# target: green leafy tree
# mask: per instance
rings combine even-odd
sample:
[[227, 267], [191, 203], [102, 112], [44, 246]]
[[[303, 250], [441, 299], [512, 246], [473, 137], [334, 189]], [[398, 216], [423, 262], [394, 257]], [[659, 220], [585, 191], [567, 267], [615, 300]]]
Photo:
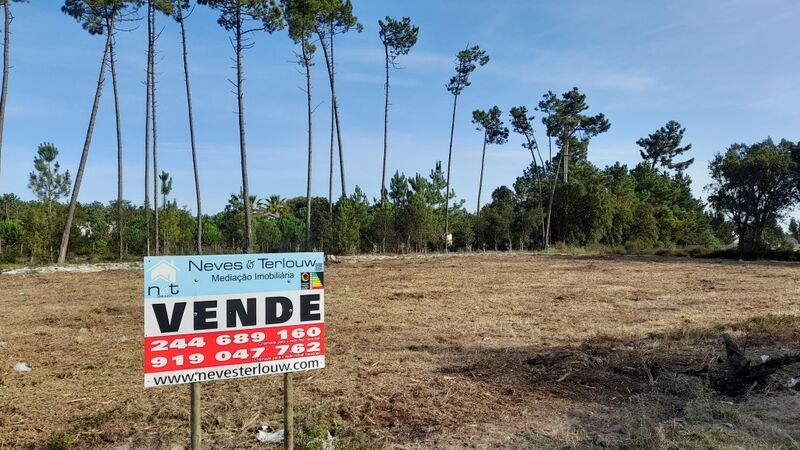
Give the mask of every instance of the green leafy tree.
[[[449, 240], [449, 200], [452, 152], [457, 104], [458, 99], [465, 88], [471, 85], [470, 76], [479, 65], [484, 67], [489, 61], [489, 56], [477, 45], [472, 47], [468, 47], [458, 53], [456, 57], [456, 74], [451, 78], [446, 86], [447, 90], [454, 96], [448, 155], [446, 192], [448, 193], [445, 203], [445, 241]], [[445, 245], [445, 251], [447, 251], [447, 242]]]
[[388, 244], [394, 241], [395, 210], [392, 204], [387, 201], [385, 205], [378, 204], [372, 209], [371, 232], [373, 240], [379, 244], [379, 251], [385, 254]]
[[91, 203], [81, 205], [76, 214], [76, 221], [79, 226], [79, 236], [77, 250], [77, 255], [94, 256], [106, 255], [109, 251], [110, 230], [107, 218], [107, 211], [104, 205], [100, 202], [95, 201]]
[[642, 159], [649, 163], [653, 170], [658, 165], [667, 170], [676, 170], [678, 174], [682, 174], [694, 161], [694, 157], [690, 159], [680, 162], [674, 160], [691, 149], [691, 144], [681, 146], [685, 131], [681, 126], [679, 122], [672, 120], [662, 127], [646, 137], [640, 139], [636, 142], [639, 147], [641, 147], [640, 152]]
[[48, 217], [52, 219], [52, 213], [53, 203], [57, 203], [60, 199], [69, 195], [71, 182], [70, 174], [68, 170], [63, 173], [60, 172], [60, 164], [56, 161], [59, 151], [52, 143], [43, 143], [38, 146], [37, 155], [34, 159], [34, 171], [29, 174], [29, 182], [28, 186], [40, 201], [47, 207], [48, 213]]
[[163, 254], [175, 254], [178, 252], [188, 252], [193, 247], [195, 224], [194, 218], [186, 210], [179, 208], [175, 201], [169, 201], [167, 197], [171, 188], [171, 179], [167, 179], [167, 183], [161, 184], [163, 192], [165, 186], [167, 186], [164, 204], [162, 211], [161, 229], [160, 229]]
[[276, 220], [270, 218], [258, 217], [255, 224], [255, 236], [257, 249], [262, 252], [269, 252], [278, 250], [283, 240], [280, 228]]
[[3, 58], [3, 65], [2, 84], [0, 88], [0, 177], [2, 174], [2, 149], [4, 122], [8, 91], [10, 40], [10, 28], [13, 17], [10, 8], [12, 2], [27, 2], [27, 0], [0, 0], [0, 6], [4, 11]]
[[217, 252], [225, 242], [225, 238], [217, 222], [206, 217], [203, 221], [203, 229], [202, 233], [203, 243], [204, 246], [209, 246]]
[[264, 204], [266, 211], [275, 214], [279, 216], [283, 216], [291, 214], [292, 208], [284, 198], [279, 195], [271, 195]]
[[708, 211], [704, 213], [706, 220], [710, 227], [714, 236], [718, 243], [727, 246], [734, 244], [736, 241], [736, 230], [732, 223], [728, 220], [724, 214], [716, 211]]
[[568, 184], [562, 183], [555, 188], [555, 206], [552, 211], [552, 236], [556, 241], [568, 244], [581, 246], [599, 243], [611, 225], [613, 217], [612, 211], [613, 203], [606, 185], [606, 177], [599, 169], [587, 161], [579, 161], [573, 167], [573, 181]]
[[[537, 192], [536, 199], [536, 207], [543, 212], [543, 203], [544, 197], [543, 193], [544, 183], [543, 179], [547, 176], [546, 171], [548, 167], [552, 167], [552, 159], [545, 162], [543, 158], [535, 136], [533, 124], [534, 116], [528, 116], [528, 111], [525, 106], [511, 107], [510, 113], [511, 123], [513, 131], [522, 136], [525, 140], [522, 146], [530, 151], [532, 159], [532, 163], [529, 169], [535, 181], [535, 187]], [[553, 183], [557, 173], [551, 170], [549, 182]], [[544, 241], [545, 230], [544, 225], [544, 219], [540, 224], [542, 228], [542, 241]], [[534, 205], [532, 203], [528, 203], [529, 207]]]
[[459, 213], [463, 206], [463, 200], [455, 201], [455, 193], [452, 189], [449, 193], [449, 199], [446, 200], [447, 193], [446, 186], [446, 177], [442, 167], [442, 162], [438, 159], [428, 176], [428, 187], [427, 202], [428, 206], [431, 210], [433, 231], [432, 234], [435, 239], [434, 246], [441, 249], [442, 241], [441, 231], [444, 226], [444, 207], [447, 200], [451, 201], [450, 208], [450, 213]]
[[409, 17], [403, 17], [400, 21], [387, 16], [384, 21], [378, 20], [379, 36], [384, 47], [385, 55], [385, 93], [383, 163], [381, 187], [381, 205], [385, 206], [387, 201], [386, 178], [388, 147], [388, 122], [390, 79], [390, 68], [397, 68], [397, 58], [402, 55], [407, 55], [417, 41], [419, 30], [418, 26], [413, 26]]
[[[224, 237], [224, 243], [232, 248], [242, 248], [245, 238], [245, 205], [241, 189], [239, 194], [231, 194], [223, 212], [215, 216], [218, 226]], [[265, 207], [266, 203], [255, 195], [250, 195], [248, 199], [247, 205], [250, 209], [251, 214]]]
[[764, 236], [770, 223], [780, 218], [798, 200], [798, 167], [791, 157], [792, 143], [784, 140], [777, 145], [770, 139], [752, 145], [738, 144], [731, 145], [724, 154], [717, 153], [709, 165], [713, 182], [706, 188], [711, 192], [708, 199], [714, 209], [718, 212], [726, 215], [736, 228], [740, 255], [745, 256], [757, 255], [764, 250]]
[[396, 216], [398, 233], [405, 238], [404, 248], [408, 251], [414, 250], [418, 252], [426, 248], [436, 232], [435, 227], [435, 218], [429, 202], [431, 189], [429, 181], [423, 175], [417, 174], [412, 178], [407, 179], [410, 188], [407, 192], [406, 198]]
[[0, 217], [6, 220], [18, 217], [19, 209], [21, 208], [22, 202], [17, 195], [11, 193], [8, 193], [0, 195]]
[[389, 196], [395, 208], [397, 208], [403, 205], [407, 202], [408, 192], [408, 182], [405, 175], [401, 173], [397, 170], [390, 181], [390, 187]]
[[168, 196], [171, 192], [173, 187], [173, 181], [171, 176], [167, 171], [162, 171], [159, 176], [161, 183], [161, 194], [163, 198], [163, 203], [165, 207], [168, 205]]
[[476, 129], [483, 132], [483, 144], [478, 194], [477, 200], [476, 215], [480, 215], [481, 199], [481, 194], [483, 182], [486, 148], [488, 144], [501, 145], [507, 142], [509, 134], [509, 130], [505, 127], [501, 117], [502, 113], [498, 106], [494, 106], [487, 111], [475, 110], [472, 114], [473, 116], [472, 123], [478, 125]]
[[217, 21], [220, 26], [233, 34], [232, 40], [235, 54], [237, 111], [239, 127], [240, 158], [241, 164], [245, 230], [243, 246], [243, 250], [248, 253], [252, 251], [252, 211], [249, 204], [250, 197], [247, 164], [244, 104], [244, 82], [243, 53], [245, 49], [252, 48], [253, 43], [248, 40], [250, 33], [264, 31], [271, 33], [281, 28], [284, 24], [280, 9], [273, 0], [198, 0], [199, 4], [208, 6], [219, 11], [220, 15]]
[[476, 225], [477, 233], [480, 243], [485, 247], [486, 243], [492, 245], [495, 251], [499, 250], [501, 242], [506, 244], [507, 249], [511, 250], [512, 240], [511, 232], [514, 216], [514, 211], [516, 202], [513, 191], [504, 185], [494, 190], [492, 194], [492, 202], [484, 207], [481, 215], [476, 217]]
[[[29, 174], [28, 187], [36, 196], [45, 208], [44, 223], [39, 225], [41, 235], [36, 237], [36, 243], [47, 249], [47, 259], [52, 260], [52, 253], [51, 248], [53, 247], [56, 218], [56, 212], [52, 209], [58, 206], [58, 201], [69, 195], [69, 191], [71, 183], [69, 171], [61, 172], [61, 167], [56, 159], [58, 155], [58, 148], [49, 142], [41, 143], [36, 151], [37, 155], [33, 159], [33, 165], [34, 171]], [[37, 256], [44, 257], [44, 250]], [[36, 216], [37, 222], [42, 216]]]
[[[310, 233], [312, 237], [309, 248], [319, 251], [320, 250], [325, 251], [329, 249], [332, 241], [331, 230], [331, 216], [329, 210], [327, 198], [321, 197], [312, 197], [312, 203], [311, 226]], [[296, 217], [304, 220], [307, 218], [306, 209], [307, 200], [304, 196], [289, 202], [289, 214], [293, 210]]]
[[303, 221], [292, 215], [285, 215], [275, 220], [281, 233], [282, 243], [282, 250], [287, 251], [297, 251], [304, 245], [305, 235], [305, 230]]
[[542, 120], [547, 129], [547, 135], [557, 139], [556, 143], [560, 149], [565, 183], [569, 182], [570, 145], [574, 145], [573, 139], [577, 137], [582, 141], [607, 131], [610, 127], [610, 123], [602, 113], [592, 116], [583, 114], [590, 107], [586, 103], [586, 95], [580, 93], [577, 87], [564, 93], [560, 97], [552, 92], [547, 92], [537, 108], [546, 115]]
[[611, 212], [611, 220], [608, 228], [601, 239], [601, 243], [611, 246], [621, 246], [631, 237], [632, 231], [636, 218], [634, 214], [639, 202], [636, 193], [636, 181], [626, 166], [618, 162], [613, 165], [606, 167], [603, 171], [606, 187], [608, 192]]
[[17, 219], [7, 219], [3, 220], [0, 220], [0, 255], [3, 255], [4, 249], [7, 251], [8, 247], [12, 247], [20, 242], [25, 231], [23, 223]]
[[[576, 87], [558, 97], [554, 92], [548, 92], [539, 103], [538, 108], [545, 116], [541, 119], [546, 128], [548, 137], [557, 138], [556, 143], [560, 150], [560, 158], [554, 172], [558, 173], [560, 166], [563, 166], [563, 175], [565, 185], [569, 182], [570, 145], [575, 151], [586, 147], [590, 138], [606, 131], [610, 128], [610, 123], [602, 113], [592, 116], [585, 115], [584, 112], [589, 108], [586, 102], [586, 96], [580, 93]], [[551, 217], [557, 181], [557, 176], [552, 179], [545, 234], [545, 247], [549, 246], [550, 240]], [[574, 149], [577, 145], [580, 149]]]
[[519, 199], [518, 197], [514, 204], [513, 218], [511, 225], [511, 237], [512, 241], [516, 241], [520, 250], [526, 248], [534, 239], [533, 237], [537, 229], [543, 223], [542, 210], [537, 204], [536, 198]]
[[334, 225], [336, 247], [340, 253], [349, 254], [354, 254], [358, 252], [360, 248], [362, 239], [362, 227], [367, 221], [367, 206], [356, 199], [352, 197], [340, 199], [335, 208]]
[[632, 170], [631, 174], [635, 181], [635, 188], [637, 196], [640, 201], [649, 203], [654, 217], [658, 224], [658, 242], [662, 245], [668, 246], [675, 245], [710, 245], [714, 239], [712, 231], [705, 215], [703, 203], [693, 197], [691, 192], [690, 179], [686, 177], [672, 177], [651, 167], [647, 162], [642, 162]]
[[789, 235], [795, 239], [796, 241], [800, 242], [800, 225], [794, 217], [791, 217], [788, 225], [788, 229]]

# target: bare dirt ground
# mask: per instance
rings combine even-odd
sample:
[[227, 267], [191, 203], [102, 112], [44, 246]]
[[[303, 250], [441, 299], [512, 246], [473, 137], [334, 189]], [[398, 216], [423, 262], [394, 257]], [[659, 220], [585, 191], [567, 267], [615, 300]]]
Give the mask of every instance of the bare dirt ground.
[[[300, 442], [308, 448], [320, 448], [314, 434], [333, 432], [340, 447], [441, 448], [799, 448], [800, 390], [786, 386], [790, 375], [800, 375], [800, 364], [786, 367], [743, 397], [730, 398], [711, 391], [702, 376], [686, 375], [723, 355], [719, 332], [730, 331], [752, 356], [800, 353], [800, 265], [696, 260], [542, 256], [520, 254], [421, 258], [354, 258], [328, 266], [326, 276], [327, 369], [295, 375]], [[142, 388], [142, 274], [137, 269], [89, 273], [0, 274], [0, 448], [183, 448], [188, 440], [188, 387]], [[203, 384], [204, 442], [207, 448], [268, 448], [253, 438], [262, 422], [281, 426], [281, 376]], [[14, 371], [14, 364], [24, 361], [32, 368], [29, 372]]]

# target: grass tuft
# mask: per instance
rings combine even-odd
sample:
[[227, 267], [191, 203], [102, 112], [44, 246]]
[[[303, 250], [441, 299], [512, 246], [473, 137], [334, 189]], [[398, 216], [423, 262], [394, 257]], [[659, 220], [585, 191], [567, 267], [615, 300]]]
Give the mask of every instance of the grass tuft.
[[363, 433], [346, 424], [344, 420], [330, 408], [320, 407], [312, 407], [300, 413], [296, 419], [295, 432], [295, 447], [300, 450], [315, 450], [326, 447], [326, 443], [332, 440], [332, 448], [336, 450], [355, 450], [379, 448], [381, 447], [374, 443]]
[[39, 448], [41, 450], [71, 450], [74, 446], [74, 439], [70, 436], [63, 433], [52, 433], [48, 438], [46, 442], [42, 444]]

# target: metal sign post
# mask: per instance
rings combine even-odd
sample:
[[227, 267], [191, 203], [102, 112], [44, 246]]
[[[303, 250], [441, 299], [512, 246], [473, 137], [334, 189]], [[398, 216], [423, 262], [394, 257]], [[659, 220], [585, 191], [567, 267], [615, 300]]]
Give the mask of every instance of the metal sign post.
[[284, 374], [284, 400], [285, 448], [293, 449], [293, 372], [325, 368], [324, 278], [324, 255], [320, 253], [284, 253], [235, 255], [147, 257], [144, 262], [144, 386], [149, 387], [191, 384], [191, 448], [199, 449], [201, 437], [200, 382], [277, 374]]

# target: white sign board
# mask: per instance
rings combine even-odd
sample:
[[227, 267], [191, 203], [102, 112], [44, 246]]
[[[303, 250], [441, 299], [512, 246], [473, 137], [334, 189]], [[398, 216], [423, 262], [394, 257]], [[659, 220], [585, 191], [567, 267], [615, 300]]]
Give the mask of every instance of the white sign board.
[[320, 253], [285, 253], [233, 255], [146, 257], [144, 264], [144, 386], [152, 387], [319, 369], [325, 366], [324, 285], [324, 255]]

